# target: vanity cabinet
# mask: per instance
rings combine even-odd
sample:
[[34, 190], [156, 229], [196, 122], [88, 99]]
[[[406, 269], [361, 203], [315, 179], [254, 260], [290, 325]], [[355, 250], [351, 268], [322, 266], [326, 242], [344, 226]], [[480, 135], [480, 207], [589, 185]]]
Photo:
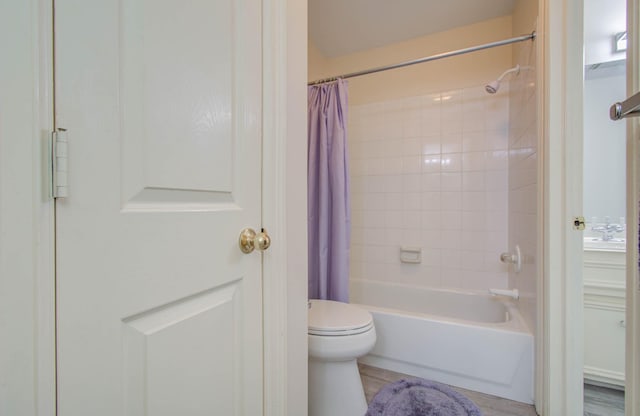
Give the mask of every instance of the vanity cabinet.
[[584, 283], [584, 312], [585, 320], [584, 333], [585, 337], [584, 364], [584, 376], [586, 382], [604, 383], [616, 386], [624, 386], [625, 350], [625, 251], [618, 249], [605, 250], [585, 248], [584, 257], [583, 279]]

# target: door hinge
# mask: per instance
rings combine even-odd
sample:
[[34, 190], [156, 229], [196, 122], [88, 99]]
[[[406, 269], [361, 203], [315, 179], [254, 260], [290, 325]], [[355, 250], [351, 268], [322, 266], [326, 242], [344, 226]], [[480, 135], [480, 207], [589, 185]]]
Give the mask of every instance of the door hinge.
[[573, 222], [573, 228], [576, 230], [583, 230], [586, 228], [585, 221], [584, 217], [580, 216], [578, 217], [574, 217]]
[[53, 198], [63, 198], [68, 196], [68, 141], [66, 129], [58, 128], [51, 135], [50, 151], [51, 159], [51, 178], [50, 193]]

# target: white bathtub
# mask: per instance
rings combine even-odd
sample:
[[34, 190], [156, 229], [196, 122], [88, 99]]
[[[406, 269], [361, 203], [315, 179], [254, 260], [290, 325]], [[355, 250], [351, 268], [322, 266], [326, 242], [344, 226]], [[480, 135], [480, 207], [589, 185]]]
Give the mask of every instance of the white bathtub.
[[487, 295], [428, 289], [364, 280], [352, 279], [350, 285], [350, 302], [369, 310], [373, 314], [377, 335], [376, 345], [370, 354], [360, 359], [362, 363], [394, 371], [425, 378], [476, 391], [526, 403], [533, 403], [534, 354], [533, 337], [513, 303]]

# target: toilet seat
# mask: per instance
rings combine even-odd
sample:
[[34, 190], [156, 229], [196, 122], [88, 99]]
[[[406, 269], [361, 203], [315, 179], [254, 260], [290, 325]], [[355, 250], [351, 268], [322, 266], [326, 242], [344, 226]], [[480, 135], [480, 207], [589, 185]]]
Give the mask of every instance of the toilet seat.
[[373, 328], [373, 318], [369, 312], [345, 303], [326, 300], [310, 300], [310, 307], [308, 315], [308, 334], [319, 336], [343, 336], [360, 334], [368, 331]]

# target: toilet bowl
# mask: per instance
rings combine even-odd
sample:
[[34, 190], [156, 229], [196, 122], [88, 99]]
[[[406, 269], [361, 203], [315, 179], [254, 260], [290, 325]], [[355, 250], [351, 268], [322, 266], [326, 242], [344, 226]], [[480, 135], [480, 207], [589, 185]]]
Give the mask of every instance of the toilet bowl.
[[374, 347], [376, 336], [372, 315], [367, 311], [346, 303], [324, 300], [311, 300], [308, 314], [309, 370], [309, 416], [360, 416], [366, 413], [367, 405], [357, 365], [357, 358], [367, 354]]

